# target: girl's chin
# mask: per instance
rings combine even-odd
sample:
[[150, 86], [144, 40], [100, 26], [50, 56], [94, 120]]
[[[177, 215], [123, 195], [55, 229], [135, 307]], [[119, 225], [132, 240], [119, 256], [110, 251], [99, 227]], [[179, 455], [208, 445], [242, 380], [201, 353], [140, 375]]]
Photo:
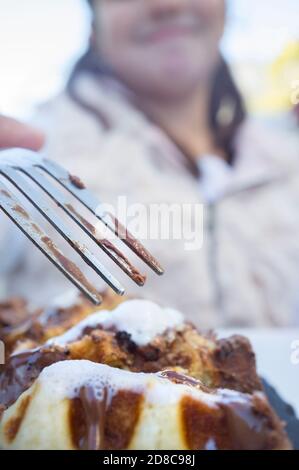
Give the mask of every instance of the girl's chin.
[[177, 75], [180, 77], [186, 75], [197, 75], [200, 73], [204, 72], [204, 67], [200, 60], [197, 60], [195, 54], [187, 53], [180, 51], [175, 51], [174, 51], [159, 55], [161, 56], [155, 60], [151, 59], [149, 63], [154, 65], [156, 70], [160, 70], [164, 74], [171, 74], [174, 79]]
[[170, 87], [172, 85], [168, 81], [183, 85], [193, 84], [204, 78], [206, 75], [203, 70], [199, 70], [194, 68], [194, 63], [191, 64], [185, 61], [174, 61], [163, 64], [159, 71], [160, 80], [163, 81], [167, 80]]

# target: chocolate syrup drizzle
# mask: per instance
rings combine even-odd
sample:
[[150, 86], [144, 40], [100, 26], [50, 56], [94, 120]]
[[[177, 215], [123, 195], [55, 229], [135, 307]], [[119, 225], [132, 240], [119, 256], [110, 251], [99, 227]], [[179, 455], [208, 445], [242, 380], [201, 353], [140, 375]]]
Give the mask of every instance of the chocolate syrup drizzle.
[[[259, 392], [255, 392], [251, 395], [247, 394], [242, 394], [243, 400], [234, 399], [226, 390], [218, 390], [207, 387], [201, 381], [178, 372], [171, 370], [164, 370], [157, 375], [167, 379], [174, 383], [187, 385], [201, 390], [206, 393], [216, 393], [219, 398], [216, 403], [222, 411], [224, 420], [223, 427], [227, 429], [227, 439], [229, 444], [229, 448], [233, 450], [270, 450], [280, 445], [288, 447], [288, 441], [287, 437], [284, 433], [283, 426], [269, 406], [264, 396]], [[214, 436], [209, 437], [214, 441]]]
[[174, 383], [179, 384], [187, 385], [201, 390], [205, 392], [206, 393], [213, 393], [214, 390], [210, 388], [203, 384], [203, 382], [199, 380], [181, 373], [177, 372], [173, 370], [164, 370], [158, 374], [160, 377], [165, 378], [169, 380]]
[[[80, 450], [104, 450], [105, 446], [105, 430], [106, 412], [108, 404], [108, 391], [106, 387], [103, 390], [103, 397], [100, 401], [96, 396], [94, 390], [91, 386], [82, 386], [79, 392], [79, 398], [82, 404], [84, 411], [86, 426], [86, 433], [80, 443]], [[76, 423], [72, 424], [76, 426]]]
[[0, 377], [0, 404], [6, 408], [14, 403], [24, 391], [30, 387], [43, 369], [53, 364], [54, 363], [68, 359], [68, 353], [66, 349], [57, 348], [53, 349], [49, 348], [42, 348], [35, 350], [27, 351], [11, 356]]

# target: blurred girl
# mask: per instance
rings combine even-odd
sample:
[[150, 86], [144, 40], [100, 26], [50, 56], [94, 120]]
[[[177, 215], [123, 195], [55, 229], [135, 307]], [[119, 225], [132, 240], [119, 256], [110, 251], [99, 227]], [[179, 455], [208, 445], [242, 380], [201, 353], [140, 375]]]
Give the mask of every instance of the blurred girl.
[[[186, 250], [184, 240], [146, 240], [145, 245], [151, 249], [167, 271], [162, 279], [151, 275], [142, 291], [126, 280], [128, 294], [145, 296], [149, 299], [181, 309], [189, 319], [203, 327], [238, 325], [290, 325], [296, 323], [299, 285], [299, 223], [298, 210], [299, 192], [296, 180], [298, 172], [298, 144], [271, 134], [247, 118], [242, 100], [230, 71], [220, 52], [219, 47], [225, 24], [225, 0], [93, 0], [91, 4], [93, 20], [89, 49], [74, 67], [66, 92], [42, 108], [36, 121], [47, 133], [47, 156], [60, 162], [84, 180], [89, 188], [97, 193], [102, 201], [116, 204], [118, 195], [126, 195], [129, 203], [141, 203], [147, 206], [154, 203], [204, 205], [203, 246], [196, 250]], [[67, 286], [62, 277], [30, 244], [11, 277], [8, 293], [24, 293], [44, 302]]]

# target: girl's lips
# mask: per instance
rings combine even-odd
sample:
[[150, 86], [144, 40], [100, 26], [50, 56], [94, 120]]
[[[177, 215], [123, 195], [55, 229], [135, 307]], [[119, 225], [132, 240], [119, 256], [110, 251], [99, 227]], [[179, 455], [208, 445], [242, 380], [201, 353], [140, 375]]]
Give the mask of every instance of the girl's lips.
[[180, 37], [189, 36], [194, 32], [194, 28], [178, 26], [171, 26], [167, 27], [164, 27], [160, 29], [158, 29], [147, 34], [144, 38], [145, 42], [159, 42], [171, 39]]

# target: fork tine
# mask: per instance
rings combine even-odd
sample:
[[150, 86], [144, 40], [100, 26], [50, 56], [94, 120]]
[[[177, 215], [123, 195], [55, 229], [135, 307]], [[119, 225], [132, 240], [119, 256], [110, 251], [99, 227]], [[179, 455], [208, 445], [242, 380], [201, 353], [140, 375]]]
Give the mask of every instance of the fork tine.
[[29, 177], [44, 191], [81, 227], [105, 253], [139, 286], [144, 286], [145, 278], [116, 247], [110, 241], [98, 236], [96, 227], [83, 217], [73, 206], [70, 201], [66, 198], [62, 192], [58, 190], [38, 168], [31, 167], [30, 170], [25, 168], [21, 170], [24, 173]]
[[4, 183], [0, 180], [0, 207], [4, 212], [17, 226], [52, 263], [84, 294], [88, 297], [90, 301], [96, 305], [100, 304], [102, 300], [101, 296], [85, 277], [76, 265], [66, 258], [46, 233], [33, 221], [28, 213], [21, 203], [8, 189]]
[[97, 272], [112, 289], [120, 295], [124, 295], [124, 289], [118, 281], [111, 274], [95, 257], [83, 244], [77, 241], [70, 230], [63, 221], [48, 204], [43, 195], [39, 192], [31, 185], [28, 182], [18, 170], [15, 170], [9, 167], [2, 167], [0, 171], [11, 183], [19, 189], [22, 193], [61, 235], [92, 269]]
[[87, 190], [79, 179], [74, 177], [56, 163], [55, 163], [44, 158], [38, 166], [45, 171], [57, 181], [74, 196], [100, 220], [114, 233], [138, 256], [155, 272], [159, 275], [163, 274], [164, 270], [158, 262], [148, 251], [113, 215], [108, 213], [104, 214], [99, 214], [98, 211], [100, 204], [98, 200]]

